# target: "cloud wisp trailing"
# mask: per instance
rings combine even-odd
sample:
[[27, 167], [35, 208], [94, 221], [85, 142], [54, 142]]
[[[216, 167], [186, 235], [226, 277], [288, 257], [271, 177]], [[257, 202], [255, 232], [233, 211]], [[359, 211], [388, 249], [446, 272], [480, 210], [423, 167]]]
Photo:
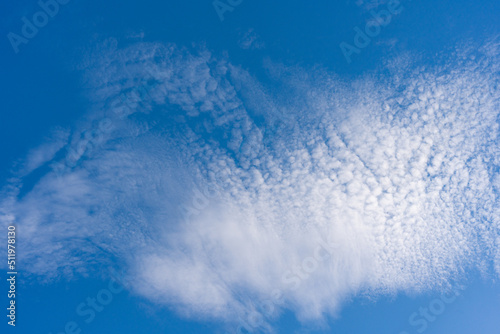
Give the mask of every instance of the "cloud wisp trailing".
[[[476, 49], [463, 47], [441, 65], [429, 67], [408, 55], [390, 60], [375, 73], [347, 82], [323, 70], [307, 71], [267, 62], [266, 69], [274, 89], [233, 63], [204, 49], [191, 51], [170, 45], [140, 44], [119, 50], [112, 40], [103, 47], [99, 60], [83, 61], [95, 108], [80, 125], [29, 153], [25, 168], [2, 191], [1, 217], [4, 225], [14, 220], [21, 232], [23, 270], [48, 278], [86, 274], [104, 264], [118, 264], [126, 270], [132, 291], [158, 303], [168, 305], [186, 316], [238, 322], [279, 291], [283, 294], [275, 307], [291, 309], [301, 321], [320, 321], [325, 314], [336, 315], [344, 300], [354, 295], [375, 295], [449, 288], [451, 280], [462, 279], [469, 270], [479, 270], [486, 275], [500, 275], [499, 200], [500, 183], [498, 62], [499, 50], [497, 42], [489, 42]], [[335, 246], [327, 260], [317, 262], [314, 270], [294, 288], [302, 274], [295, 271], [324, 244]], [[118, 96], [148, 82], [148, 93], [126, 105], [115, 102]], [[45, 166], [47, 173], [31, 185], [24, 181], [25, 173]], [[61, 163], [77, 147], [79, 153], [72, 164]], [[110, 121], [105, 131], [98, 131], [101, 119]], [[100, 140], [87, 140], [85, 134], [97, 132]]]

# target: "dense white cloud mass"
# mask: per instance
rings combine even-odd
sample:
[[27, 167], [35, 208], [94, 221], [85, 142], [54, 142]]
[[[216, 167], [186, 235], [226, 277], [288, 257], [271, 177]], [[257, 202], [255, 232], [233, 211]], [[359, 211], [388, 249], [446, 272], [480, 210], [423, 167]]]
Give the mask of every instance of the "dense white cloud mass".
[[355, 294], [376, 295], [444, 288], [470, 270], [480, 269], [485, 275], [500, 275], [499, 193], [500, 183], [498, 60], [500, 46], [492, 41], [475, 50], [462, 48], [440, 66], [426, 67], [408, 55], [389, 62], [375, 73], [349, 83], [320, 70], [309, 72], [267, 62], [268, 82], [258, 79], [239, 67], [204, 50], [191, 52], [171, 46], [144, 43], [119, 50], [111, 40], [96, 60], [90, 56], [84, 67], [96, 110], [74, 130], [65, 148], [54, 154], [62, 135], [29, 155], [30, 171], [38, 165], [51, 167], [43, 177], [30, 186], [19, 176], [3, 189], [2, 222], [15, 221], [19, 227], [24, 270], [43, 277], [84, 272], [118, 262], [126, 270], [131, 289], [152, 300], [172, 306], [186, 315], [233, 320], [269, 298], [294, 311], [303, 320], [320, 320], [325, 313], [335, 314], [344, 299]]

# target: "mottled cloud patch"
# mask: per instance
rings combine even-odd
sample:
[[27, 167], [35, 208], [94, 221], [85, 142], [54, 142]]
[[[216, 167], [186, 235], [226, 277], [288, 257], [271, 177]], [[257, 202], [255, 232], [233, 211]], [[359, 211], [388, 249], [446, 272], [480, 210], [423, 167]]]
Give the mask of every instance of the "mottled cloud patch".
[[[119, 262], [130, 278], [131, 289], [155, 302], [168, 305], [187, 316], [234, 321], [257, 310], [260, 302], [273, 299], [279, 291], [271, 321], [285, 308], [292, 310], [303, 321], [320, 321], [325, 314], [337, 314], [346, 299], [354, 295], [376, 295], [444, 289], [471, 270], [480, 270], [486, 275], [499, 275], [499, 138], [498, 45], [490, 42], [475, 50], [460, 48], [438, 66], [430, 66], [407, 55], [388, 61], [380, 70], [349, 82], [322, 70], [308, 71], [266, 62], [273, 88], [255, 79], [251, 73], [204, 49], [191, 51], [173, 46], [143, 43], [119, 50], [111, 39], [100, 51], [100, 58], [83, 62], [94, 106], [88, 120], [74, 130], [76, 134], [94, 131], [104, 117], [111, 122], [98, 140], [83, 142], [86, 136], [76, 135], [61, 147], [60, 136], [29, 155], [27, 161], [50, 161], [60, 168], [49, 171], [25, 194], [19, 195], [24, 181], [20, 177], [4, 188], [1, 210], [3, 225], [14, 220], [21, 229], [24, 270], [43, 277], [87, 274], [103, 265]], [[77, 145], [84, 147], [69, 163], [60, 164]], [[147, 87], [147, 93], [128, 94], [138, 87]]]

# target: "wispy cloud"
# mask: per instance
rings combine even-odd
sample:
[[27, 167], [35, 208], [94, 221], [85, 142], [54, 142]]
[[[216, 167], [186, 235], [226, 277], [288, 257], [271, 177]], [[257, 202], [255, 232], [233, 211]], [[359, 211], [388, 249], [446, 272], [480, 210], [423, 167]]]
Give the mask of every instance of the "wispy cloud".
[[[74, 165], [63, 164], [62, 170], [48, 172], [25, 194], [20, 195], [24, 183], [21, 177], [4, 188], [1, 210], [3, 223], [13, 219], [19, 227], [24, 270], [45, 277], [86, 273], [108, 263], [125, 267], [134, 291], [156, 302], [173, 306], [184, 315], [239, 321], [277, 290], [283, 292], [284, 305], [304, 321], [321, 319], [325, 313], [336, 314], [345, 299], [355, 294], [376, 295], [401, 291], [412, 292], [449, 287], [451, 280], [463, 278], [468, 269], [499, 275], [499, 141], [498, 44], [492, 41], [475, 50], [461, 48], [441, 65], [430, 67], [408, 55], [388, 61], [379, 71], [349, 82], [319, 69], [307, 71], [266, 62], [272, 85], [259, 82], [249, 73], [204, 49], [190, 51], [172, 46], [144, 43], [119, 50], [111, 40], [100, 52], [99, 60], [84, 61], [96, 111], [74, 133], [90, 132], [104, 116], [113, 124], [97, 144], [85, 146]], [[296, 289], [291, 289], [291, 273], [324, 242], [337, 245], [330, 259], [320, 263]], [[125, 113], [117, 111], [116, 97], [146, 82], [154, 82], [147, 94]], [[65, 160], [49, 152], [60, 149], [60, 137], [29, 154], [28, 161]], [[210, 189], [217, 194], [186, 219], [185, 209], [194, 206], [200, 189]], [[67, 150], [85, 140], [79, 135], [65, 145]]]

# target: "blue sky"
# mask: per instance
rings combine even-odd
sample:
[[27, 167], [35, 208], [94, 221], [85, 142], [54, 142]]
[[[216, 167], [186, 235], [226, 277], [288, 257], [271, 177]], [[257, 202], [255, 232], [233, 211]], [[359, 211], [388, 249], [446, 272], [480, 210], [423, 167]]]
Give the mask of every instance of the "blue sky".
[[[2, 49], [0, 141], [0, 225], [6, 236], [9, 224], [17, 229], [17, 328], [1, 323], [6, 332], [31, 333], [306, 333], [498, 333], [500, 301], [500, 239], [499, 34], [500, 3], [491, 0], [477, 4], [464, 1], [263, 1], [40, 1], [2, 2]], [[36, 34], [24, 26], [40, 19]], [[0, 299], [6, 308], [9, 302], [6, 293]], [[2, 261], [3, 276], [7, 277], [6, 261]], [[9, 291], [2, 278], [1, 291]]]

